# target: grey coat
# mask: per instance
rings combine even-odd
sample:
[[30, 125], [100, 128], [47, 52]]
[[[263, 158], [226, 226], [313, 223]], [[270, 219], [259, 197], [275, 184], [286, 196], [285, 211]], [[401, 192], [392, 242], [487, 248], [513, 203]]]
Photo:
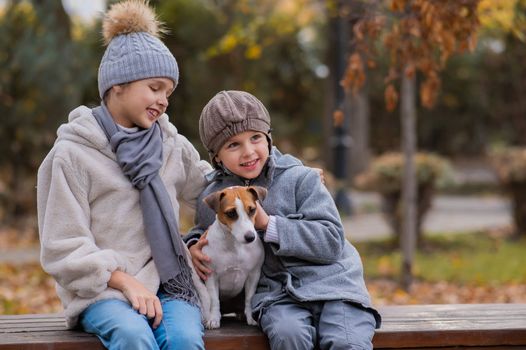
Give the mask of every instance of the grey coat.
[[267, 214], [275, 216], [279, 240], [279, 244], [265, 243], [265, 260], [257, 290], [252, 300], [253, 311], [259, 318], [260, 310], [287, 295], [301, 302], [331, 300], [346, 300], [360, 305], [374, 314], [379, 328], [381, 317], [372, 306], [363, 276], [363, 269], [359, 253], [345, 238], [341, 220], [333, 199], [327, 189], [321, 182], [317, 172], [305, 166], [293, 156], [281, 154], [274, 146], [267, 165], [258, 178], [248, 181], [222, 170], [216, 170], [208, 176], [209, 184], [201, 195], [197, 205], [196, 225], [184, 239], [189, 243], [200, 236], [214, 220], [216, 214], [201, 200], [207, 195], [229, 186], [238, 185], [256, 185], [268, 188], [268, 194], [262, 204]]

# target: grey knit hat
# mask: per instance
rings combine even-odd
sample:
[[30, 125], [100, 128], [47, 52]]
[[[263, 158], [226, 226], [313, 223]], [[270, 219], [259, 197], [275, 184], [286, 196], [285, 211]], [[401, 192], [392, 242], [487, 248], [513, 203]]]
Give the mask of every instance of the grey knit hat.
[[217, 93], [207, 104], [202, 111], [199, 122], [199, 130], [201, 141], [208, 151], [214, 164], [214, 158], [227, 140], [233, 136], [243, 132], [251, 130], [262, 132], [268, 137], [269, 143], [269, 147], [271, 147], [271, 129], [269, 113], [262, 103], [254, 96], [249, 93], [242, 91], [229, 90]]
[[179, 79], [178, 65], [175, 58], [158, 37], [162, 31], [160, 22], [156, 18], [155, 14], [145, 0], [129, 0], [113, 5], [106, 14], [103, 23], [103, 34], [107, 47], [100, 64], [98, 74], [98, 82], [99, 94], [102, 100], [104, 95], [112, 86], [148, 78], [163, 77], [171, 79], [176, 87]]

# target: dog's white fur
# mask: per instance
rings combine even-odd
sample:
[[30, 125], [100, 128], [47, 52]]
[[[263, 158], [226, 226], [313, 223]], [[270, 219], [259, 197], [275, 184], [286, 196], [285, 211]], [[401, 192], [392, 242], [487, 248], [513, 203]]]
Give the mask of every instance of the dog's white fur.
[[264, 249], [254, 227], [256, 200], [263, 200], [267, 192], [264, 188], [255, 186], [249, 187], [236, 186], [227, 188], [209, 195], [204, 200], [216, 213], [216, 219], [207, 232], [208, 245], [203, 247], [203, 252], [211, 258], [210, 268], [213, 272], [204, 283], [194, 274], [194, 279], [200, 298], [205, 328], [212, 329], [220, 327], [221, 312], [220, 307], [220, 300], [226, 300], [236, 296], [245, 288], [245, 297], [244, 314], [249, 325], [257, 325], [251, 313], [251, 299], [255, 292], [264, 258]]

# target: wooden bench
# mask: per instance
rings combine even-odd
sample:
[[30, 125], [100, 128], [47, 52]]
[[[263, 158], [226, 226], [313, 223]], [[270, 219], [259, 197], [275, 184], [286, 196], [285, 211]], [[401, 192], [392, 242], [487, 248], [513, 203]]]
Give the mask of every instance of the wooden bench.
[[[380, 308], [383, 319], [382, 327], [377, 332], [373, 340], [375, 349], [460, 349], [464, 348], [479, 349], [526, 349], [526, 304], [452, 304], [448, 305], [432, 305], [388, 306]], [[29, 349], [33, 350], [48, 349], [64, 350], [69, 349], [104, 349], [96, 337], [82, 332], [66, 330], [63, 317], [58, 314], [48, 314], [44, 315], [0, 315], [0, 350]], [[207, 331], [205, 335], [205, 349], [214, 350], [240, 349], [253, 350], [268, 349], [267, 340], [257, 327], [251, 327], [232, 320], [226, 320], [220, 329]]]

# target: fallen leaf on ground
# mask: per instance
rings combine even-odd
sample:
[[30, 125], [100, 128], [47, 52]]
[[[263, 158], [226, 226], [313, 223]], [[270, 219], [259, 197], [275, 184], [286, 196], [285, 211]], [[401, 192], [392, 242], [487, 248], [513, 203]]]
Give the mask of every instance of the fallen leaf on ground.
[[[433, 283], [418, 281], [414, 281], [410, 292], [403, 291], [395, 280], [384, 279], [366, 281], [374, 305], [436, 304], [471, 303], [526, 303], [526, 285], [516, 284], [493, 286], [483, 285], [479, 286], [459, 285], [446, 282]], [[51, 276], [47, 275], [38, 263], [16, 265], [0, 264], [0, 314], [55, 313], [63, 310], [55, 291], [55, 283]]]

